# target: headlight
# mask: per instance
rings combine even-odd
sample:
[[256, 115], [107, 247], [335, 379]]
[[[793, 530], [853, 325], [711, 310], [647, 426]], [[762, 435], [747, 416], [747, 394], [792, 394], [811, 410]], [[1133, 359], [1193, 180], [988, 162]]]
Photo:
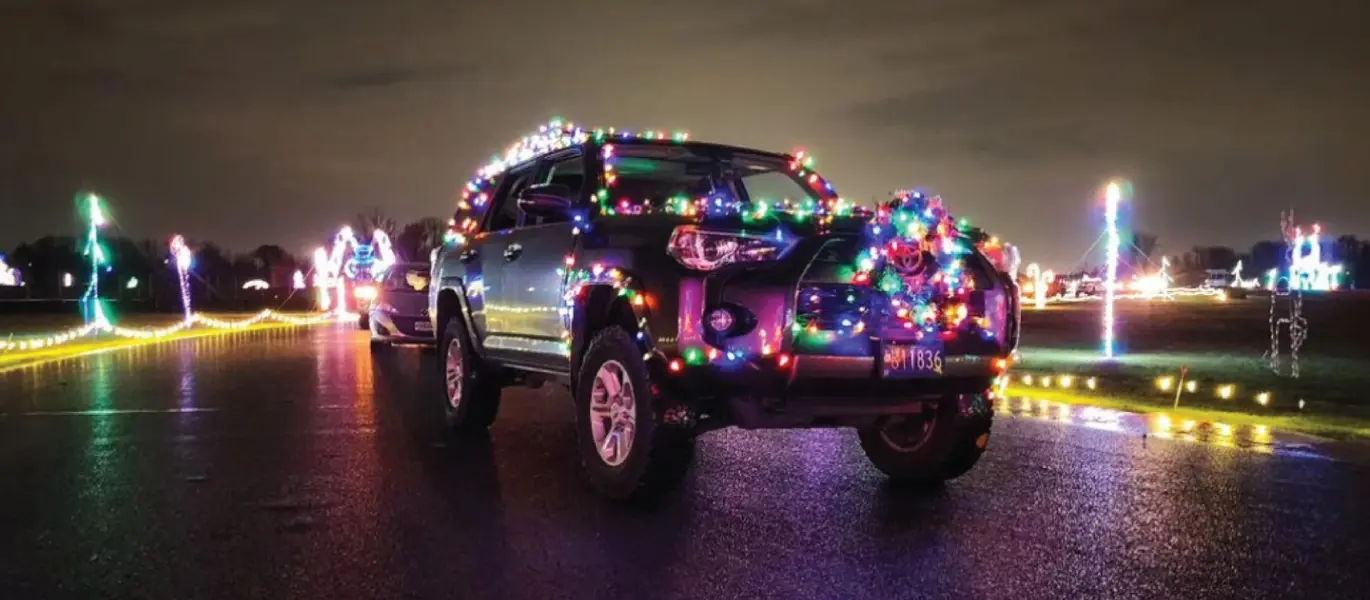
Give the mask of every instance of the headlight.
[[673, 231], [668, 246], [668, 253], [687, 268], [704, 271], [711, 271], [726, 265], [736, 263], [759, 262], [779, 259], [793, 246], [798, 238], [788, 238], [782, 234], [762, 235], [738, 232], [719, 232], [702, 230], [693, 225], [679, 226]]
[[359, 286], [354, 289], [354, 296], [359, 299], [364, 300], [374, 300], [377, 296], [377, 291], [375, 287], [371, 286]]

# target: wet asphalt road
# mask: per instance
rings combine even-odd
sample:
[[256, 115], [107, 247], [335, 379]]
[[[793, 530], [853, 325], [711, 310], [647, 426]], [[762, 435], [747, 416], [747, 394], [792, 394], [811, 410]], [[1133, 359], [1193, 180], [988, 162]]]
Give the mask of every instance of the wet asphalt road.
[[964, 598], [1363, 597], [1370, 585], [1370, 471], [1361, 460], [1323, 456], [1322, 450], [1222, 447], [1001, 414], [988, 456], [972, 474], [932, 493], [891, 488], [866, 462], [849, 431], [719, 432], [704, 437], [694, 472], [682, 491], [652, 511], [603, 503], [578, 480], [569, 405], [559, 391], [511, 391], [488, 441], [455, 440], [440, 433], [434, 399], [438, 382], [431, 358], [409, 348], [373, 357], [359, 331], [331, 326], [211, 338], [98, 355], [0, 375], [0, 598], [597, 598]]

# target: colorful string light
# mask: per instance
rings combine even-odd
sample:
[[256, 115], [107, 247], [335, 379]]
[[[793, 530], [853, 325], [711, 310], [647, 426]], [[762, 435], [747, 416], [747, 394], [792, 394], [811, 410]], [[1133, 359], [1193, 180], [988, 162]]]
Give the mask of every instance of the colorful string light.
[[0, 340], [0, 354], [39, 350], [62, 345], [99, 334], [106, 334], [121, 338], [132, 339], [157, 340], [189, 329], [197, 325], [218, 330], [240, 330], [269, 320], [290, 325], [308, 325], [338, 321], [346, 321], [356, 316], [343, 313], [331, 313], [301, 317], [291, 316], [267, 309], [251, 317], [240, 320], [221, 320], [197, 313], [166, 327], [146, 329], [127, 328], [108, 323], [90, 323], [58, 333]]

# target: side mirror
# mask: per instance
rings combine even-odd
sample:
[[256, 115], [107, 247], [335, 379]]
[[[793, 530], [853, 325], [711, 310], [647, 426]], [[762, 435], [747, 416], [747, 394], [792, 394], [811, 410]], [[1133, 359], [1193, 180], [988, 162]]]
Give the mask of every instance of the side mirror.
[[531, 215], [543, 217], [564, 217], [572, 205], [570, 188], [561, 184], [538, 184], [527, 187], [519, 196], [517, 202], [520, 210]]

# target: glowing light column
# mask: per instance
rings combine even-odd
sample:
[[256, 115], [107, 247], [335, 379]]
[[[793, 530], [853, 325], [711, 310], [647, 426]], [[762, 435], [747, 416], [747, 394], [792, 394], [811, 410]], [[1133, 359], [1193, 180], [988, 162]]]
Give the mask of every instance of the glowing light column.
[[189, 322], [192, 317], [192, 311], [190, 293], [188, 281], [188, 273], [193, 261], [193, 255], [182, 236], [178, 234], [172, 237], [170, 244], [170, 251], [177, 270], [179, 287], [182, 302], [185, 321]]
[[91, 274], [86, 290], [82, 295], [83, 313], [86, 322], [103, 328], [111, 326], [100, 302], [98, 285], [99, 275], [99, 268], [107, 262], [104, 252], [98, 242], [98, 231], [106, 222], [100, 203], [100, 197], [88, 192], [85, 196], [88, 212], [88, 223], [86, 247], [84, 254], [90, 257]]
[[1112, 359], [1115, 354], [1114, 307], [1120, 244], [1120, 237], [1117, 225], [1119, 205], [1122, 199], [1122, 188], [1117, 181], [1108, 183], [1105, 189], [1105, 211], [1106, 233], [1105, 247], [1106, 255], [1105, 291], [1102, 339], [1102, 349], [1105, 359]]

